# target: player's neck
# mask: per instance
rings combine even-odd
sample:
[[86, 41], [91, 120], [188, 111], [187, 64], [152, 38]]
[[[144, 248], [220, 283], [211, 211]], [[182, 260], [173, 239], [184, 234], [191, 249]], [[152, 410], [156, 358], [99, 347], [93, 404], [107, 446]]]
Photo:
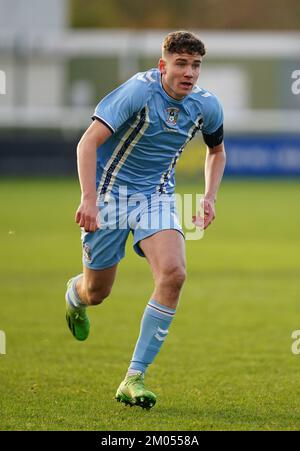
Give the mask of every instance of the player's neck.
[[179, 101], [183, 100], [185, 96], [180, 96], [176, 95], [176, 94], [169, 86], [164, 79], [164, 77], [165, 76], [161, 75], [161, 84], [163, 89], [166, 93], [168, 96], [177, 101]]

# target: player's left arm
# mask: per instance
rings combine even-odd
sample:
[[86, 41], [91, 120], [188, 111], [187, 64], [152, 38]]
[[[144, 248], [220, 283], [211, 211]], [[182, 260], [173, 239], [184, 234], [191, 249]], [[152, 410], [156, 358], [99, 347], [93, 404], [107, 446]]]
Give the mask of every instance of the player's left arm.
[[205, 164], [205, 185], [204, 208], [204, 228], [205, 230], [214, 219], [216, 215], [215, 209], [215, 205], [217, 194], [223, 175], [225, 167], [226, 161], [226, 155], [225, 151], [224, 142], [223, 142], [213, 147], [207, 146], [207, 150]]
[[223, 131], [223, 123], [212, 133], [203, 133], [204, 140], [207, 146], [207, 150], [205, 164], [205, 192], [203, 204], [204, 214], [204, 218], [200, 215], [192, 217], [194, 224], [202, 228], [206, 229], [215, 218], [216, 214], [215, 209], [215, 204], [218, 190], [223, 176], [226, 160], [226, 156], [223, 139], [224, 134]]
[[209, 226], [216, 216], [215, 209], [215, 205], [217, 194], [223, 175], [226, 161], [226, 157], [224, 145], [224, 133], [223, 124], [224, 118], [222, 106], [218, 99], [215, 95], [209, 93], [206, 97], [206, 102], [202, 104], [203, 110], [203, 122], [202, 133], [204, 141], [207, 146], [207, 151], [205, 165], [205, 192], [203, 205], [204, 209], [204, 219], [201, 215], [192, 218], [194, 223], [205, 229]]

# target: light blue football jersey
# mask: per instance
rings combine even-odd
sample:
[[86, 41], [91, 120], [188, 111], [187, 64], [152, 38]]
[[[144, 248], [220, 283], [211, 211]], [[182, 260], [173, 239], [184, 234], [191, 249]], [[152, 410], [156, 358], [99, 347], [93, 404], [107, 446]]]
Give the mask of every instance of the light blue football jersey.
[[137, 74], [102, 99], [95, 109], [93, 119], [98, 119], [109, 127], [113, 133], [109, 139], [97, 149], [97, 188], [98, 196], [110, 194], [117, 195], [121, 186], [126, 187], [128, 195], [139, 192], [146, 195], [156, 193], [164, 193], [173, 194], [175, 186], [175, 166], [186, 144], [200, 131], [206, 134], [213, 134], [223, 123], [223, 113], [221, 105], [217, 97], [208, 91], [195, 86], [192, 92], [181, 100], [175, 100], [166, 93], [161, 83], [161, 75], [158, 69], [152, 69], [148, 71]]

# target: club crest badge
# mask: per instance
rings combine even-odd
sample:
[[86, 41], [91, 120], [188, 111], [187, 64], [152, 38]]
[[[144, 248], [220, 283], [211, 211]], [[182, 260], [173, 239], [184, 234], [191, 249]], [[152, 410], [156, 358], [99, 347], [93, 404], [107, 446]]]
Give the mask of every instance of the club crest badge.
[[83, 246], [83, 253], [86, 260], [86, 261], [90, 263], [92, 259], [91, 253], [91, 249], [89, 245], [86, 242]]
[[178, 108], [172, 107], [166, 109], [167, 115], [167, 117], [166, 122], [171, 125], [173, 125], [173, 126], [177, 124], [179, 113], [180, 110]]

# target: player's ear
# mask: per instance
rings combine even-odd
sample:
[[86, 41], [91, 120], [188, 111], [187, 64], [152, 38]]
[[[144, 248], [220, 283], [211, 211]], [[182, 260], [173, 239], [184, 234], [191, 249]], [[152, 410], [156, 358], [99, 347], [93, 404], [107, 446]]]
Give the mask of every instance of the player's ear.
[[160, 72], [162, 75], [166, 73], [166, 61], [162, 58], [160, 58], [158, 64], [158, 68]]

